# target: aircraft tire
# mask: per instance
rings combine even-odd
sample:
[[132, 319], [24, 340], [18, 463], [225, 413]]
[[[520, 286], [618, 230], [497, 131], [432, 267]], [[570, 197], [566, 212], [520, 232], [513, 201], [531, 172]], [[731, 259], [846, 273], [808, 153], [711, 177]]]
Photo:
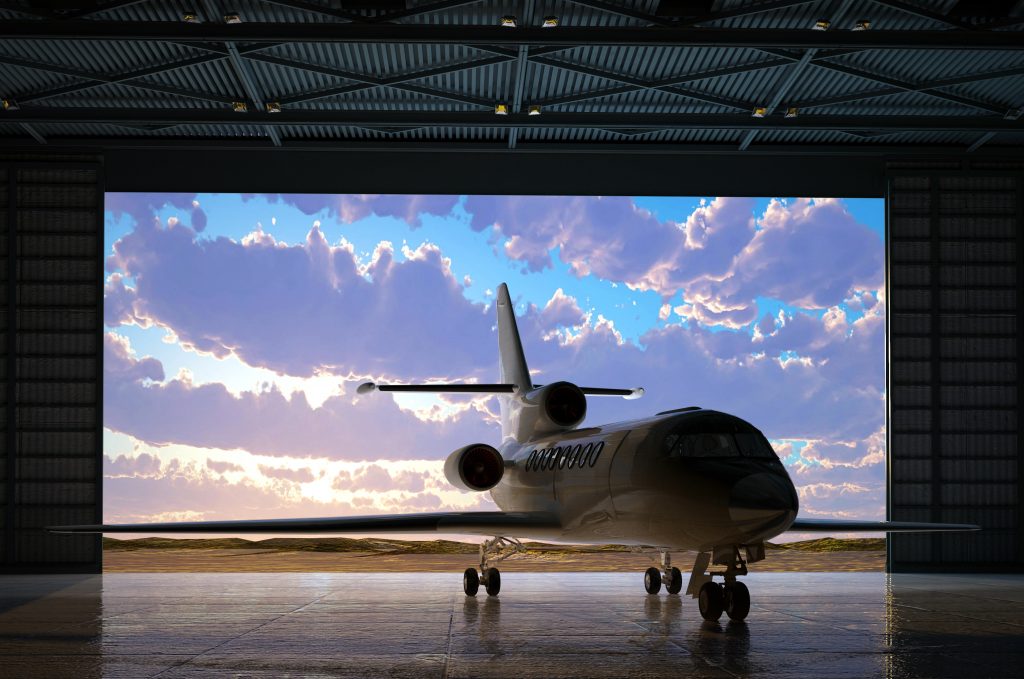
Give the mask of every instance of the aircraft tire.
[[724, 597], [722, 585], [712, 582], [706, 582], [701, 588], [698, 599], [699, 608], [701, 615], [705, 620], [712, 621], [718, 621], [723, 612], [724, 606]]
[[667, 586], [667, 590], [668, 594], [677, 594], [681, 591], [683, 583], [682, 572], [677, 568], [672, 566], [670, 573], [670, 581]]
[[484, 579], [486, 591], [489, 596], [497, 596], [499, 593], [501, 584], [500, 573], [497, 568], [488, 568], [484, 575]]
[[654, 567], [650, 567], [645, 571], [644, 580], [645, 588], [648, 594], [658, 594], [662, 584], [660, 571]]
[[725, 612], [731, 620], [739, 622], [744, 620], [747, 616], [750, 609], [750, 596], [748, 588], [741, 582], [735, 582], [725, 586]]
[[479, 577], [475, 568], [470, 568], [465, 570], [463, 579], [464, 591], [467, 596], [476, 596], [479, 589], [480, 581]]

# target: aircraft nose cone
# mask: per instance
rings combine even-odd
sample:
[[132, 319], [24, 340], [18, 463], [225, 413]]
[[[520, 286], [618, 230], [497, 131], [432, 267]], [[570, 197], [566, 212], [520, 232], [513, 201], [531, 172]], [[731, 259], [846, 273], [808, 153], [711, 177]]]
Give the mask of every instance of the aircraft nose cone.
[[797, 511], [797, 498], [789, 482], [778, 475], [769, 473], [756, 473], [740, 479], [732, 488], [729, 501], [729, 514], [734, 521], [744, 523], [773, 524], [795, 516]]

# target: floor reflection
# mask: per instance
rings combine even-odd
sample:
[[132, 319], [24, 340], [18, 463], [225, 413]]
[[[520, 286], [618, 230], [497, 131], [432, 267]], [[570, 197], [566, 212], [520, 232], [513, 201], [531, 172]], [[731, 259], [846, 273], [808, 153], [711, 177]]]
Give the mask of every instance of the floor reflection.
[[747, 577], [755, 601], [746, 623], [701, 621], [695, 601], [687, 597], [644, 594], [637, 574], [509, 574], [500, 597], [464, 597], [455, 574], [118, 574], [102, 576], [0, 576], [0, 677], [177, 677], [236, 675], [259, 677], [297, 676], [602, 677], [816, 677], [1018, 677], [1024, 660], [1024, 578], [1017, 576], [891, 576], [849, 573], [757, 574]]

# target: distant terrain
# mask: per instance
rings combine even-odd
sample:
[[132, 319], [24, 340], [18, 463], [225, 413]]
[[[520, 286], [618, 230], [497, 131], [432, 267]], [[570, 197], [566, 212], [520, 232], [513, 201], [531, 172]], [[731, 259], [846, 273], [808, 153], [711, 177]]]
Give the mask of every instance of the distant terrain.
[[[198, 539], [146, 538], [127, 540], [104, 537], [104, 571], [112, 572], [311, 572], [436, 571], [459, 571], [476, 562], [478, 550], [477, 544], [445, 540], [416, 541], [369, 538], [275, 538], [260, 540], [233, 538]], [[766, 560], [750, 565], [751, 571], [879, 571], [884, 568], [885, 538], [846, 539], [821, 538], [805, 541], [768, 545], [769, 552]], [[526, 541], [526, 551], [502, 562], [501, 569], [511, 571], [631, 571], [646, 568], [657, 553], [646, 549], [615, 545], [559, 545]], [[692, 562], [693, 553], [673, 553], [676, 563], [685, 571]]]

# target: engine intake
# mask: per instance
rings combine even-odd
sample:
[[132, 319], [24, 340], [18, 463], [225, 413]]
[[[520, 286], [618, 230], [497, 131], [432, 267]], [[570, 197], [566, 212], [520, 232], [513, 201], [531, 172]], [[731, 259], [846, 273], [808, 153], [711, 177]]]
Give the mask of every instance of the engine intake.
[[450, 454], [446, 460], [444, 468], [445, 476], [451, 484], [459, 489], [478, 492], [489, 490], [499, 483], [504, 474], [504, 461], [499, 451], [490, 445], [484, 444], [472, 444], [457, 450]]

